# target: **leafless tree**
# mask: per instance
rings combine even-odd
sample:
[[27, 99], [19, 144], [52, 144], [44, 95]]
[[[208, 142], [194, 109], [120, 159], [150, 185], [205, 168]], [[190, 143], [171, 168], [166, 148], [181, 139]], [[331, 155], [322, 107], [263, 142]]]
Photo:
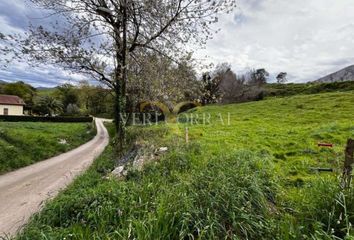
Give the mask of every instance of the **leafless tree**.
[[209, 25], [218, 21], [218, 13], [231, 11], [235, 6], [235, 0], [30, 0], [40, 7], [50, 11], [55, 20], [50, 26], [36, 26], [32, 25], [29, 32], [24, 39], [17, 36], [5, 36], [1, 33], [0, 38], [17, 42], [16, 47], [12, 44], [7, 45], [1, 52], [17, 59], [24, 59], [25, 54], [27, 61], [58, 65], [74, 72], [88, 75], [112, 88], [115, 93], [115, 123], [117, 131], [122, 144], [125, 137], [125, 127], [123, 114], [126, 103], [126, 87], [130, 61], [134, 60], [135, 49], [143, 48], [147, 51], [153, 51], [172, 58], [182, 50], [187, 45], [204, 44], [214, 32]]
[[211, 78], [211, 82], [217, 83], [216, 93], [214, 93], [214, 96], [218, 96], [217, 101], [224, 104], [249, 101], [259, 100], [263, 98], [263, 91], [264, 93], [263, 85], [267, 82], [268, 73], [265, 69], [251, 70], [244, 74], [237, 75], [233, 72], [229, 63], [224, 63], [217, 65], [215, 70], [210, 74]]

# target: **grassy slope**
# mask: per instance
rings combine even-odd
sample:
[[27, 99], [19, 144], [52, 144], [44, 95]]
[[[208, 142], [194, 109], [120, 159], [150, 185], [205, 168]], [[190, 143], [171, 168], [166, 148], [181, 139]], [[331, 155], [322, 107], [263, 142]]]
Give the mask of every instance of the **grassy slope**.
[[291, 96], [301, 94], [313, 94], [339, 91], [343, 92], [348, 91], [354, 91], [354, 81], [347, 81], [345, 82], [323, 83], [296, 83], [280, 84], [274, 83], [265, 85], [265, 96]]
[[37, 89], [37, 92], [38, 96], [44, 96], [48, 95], [52, 96], [54, 93], [56, 89], [57, 88], [50, 88], [46, 89]]
[[[29, 122], [0, 122], [0, 173], [2, 173], [22, 167], [50, 157], [77, 147], [92, 138], [95, 133], [91, 128], [91, 124], [81, 123], [51, 123]], [[66, 139], [67, 144], [61, 144], [58, 142], [62, 139]]]
[[[148, 127], [136, 127], [130, 130], [132, 136], [139, 136], [139, 141], [145, 140], [157, 147], [168, 146], [170, 151], [159, 162], [148, 165], [142, 174], [131, 170], [125, 182], [103, 178], [114, 166], [112, 147], [108, 148], [103, 156], [98, 159], [93, 167], [58, 197], [47, 205], [43, 212], [35, 217], [19, 237], [21, 239], [93, 239], [174, 239], [189, 238], [212, 239], [223, 238], [246, 239], [333, 239], [333, 235], [342, 239], [352, 231], [349, 222], [354, 222], [354, 208], [353, 193], [341, 191], [338, 187], [337, 174], [330, 173], [314, 174], [307, 169], [314, 166], [340, 168], [343, 160], [342, 154], [346, 139], [354, 136], [354, 92], [301, 96], [225, 106], [210, 106], [192, 111], [195, 119], [197, 113], [201, 117], [203, 113], [212, 115], [210, 124], [188, 124], [190, 135], [190, 142], [187, 146], [184, 142], [184, 130], [187, 124], [173, 124]], [[334, 149], [320, 149], [315, 144], [320, 141], [335, 143]], [[225, 122], [230, 111], [230, 125], [221, 124], [218, 113], [223, 116]]]

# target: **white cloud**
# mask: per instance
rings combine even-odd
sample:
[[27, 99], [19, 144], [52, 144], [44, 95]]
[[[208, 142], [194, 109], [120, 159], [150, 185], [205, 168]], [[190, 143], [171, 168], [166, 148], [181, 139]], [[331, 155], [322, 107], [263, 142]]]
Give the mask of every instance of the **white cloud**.
[[205, 55], [210, 56], [209, 61], [216, 63], [225, 62], [230, 62], [236, 71], [241, 71], [246, 68], [265, 68], [274, 75], [281, 71], [287, 71], [293, 82], [301, 82], [314, 80], [327, 74], [354, 63], [354, 50], [353, 46], [354, 40], [354, 5], [352, 0], [296, 0], [292, 1], [276, 0], [240, 0], [239, 5], [233, 14], [221, 16], [217, 27], [223, 29], [207, 45], [205, 50], [198, 51], [195, 56], [201, 59]]
[[[289, 80], [295, 82], [311, 81], [354, 63], [354, 7], [353, 0], [295, 0], [291, 1], [277, 0], [238, 0], [238, 7], [233, 14], [220, 16], [218, 25], [214, 27], [223, 29], [206, 45], [204, 50], [196, 49], [196, 57], [203, 60], [205, 55], [209, 56], [205, 63], [211, 62], [216, 63], [227, 62], [231, 63], [235, 71], [241, 72], [249, 68], [266, 68], [273, 76], [282, 71], [288, 72]], [[0, 79], [11, 80], [23, 80], [37, 85], [55, 85], [64, 81], [71, 81], [80, 80], [83, 76], [77, 75], [69, 75], [66, 71], [48, 66], [44, 66], [34, 70], [21, 64], [16, 64], [7, 70], [0, 70]], [[28, 24], [29, 20], [45, 22], [41, 17], [40, 10], [34, 8], [20, 0], [0, 1], [0, 32], [11, 33], [22, 31]]]

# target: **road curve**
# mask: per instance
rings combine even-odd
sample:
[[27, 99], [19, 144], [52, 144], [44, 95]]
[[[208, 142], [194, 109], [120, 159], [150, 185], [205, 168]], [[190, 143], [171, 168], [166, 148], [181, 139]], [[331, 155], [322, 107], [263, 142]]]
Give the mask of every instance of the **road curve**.
[[53, 197], [62, 189], [72, 182], [75, 177], [86, 169], [93, 161], [96, 157], [100, 155], [109, 142], [109, 136], [107, 131], [103, 124], [103, 119], [96, 119], [97, 135], [90, 141], [73, 150], [57, 156], [17, 170], [0, 176], [0, 237], [13, 236], [29, 219], [32, 214], [39, 211], [46, 200]]

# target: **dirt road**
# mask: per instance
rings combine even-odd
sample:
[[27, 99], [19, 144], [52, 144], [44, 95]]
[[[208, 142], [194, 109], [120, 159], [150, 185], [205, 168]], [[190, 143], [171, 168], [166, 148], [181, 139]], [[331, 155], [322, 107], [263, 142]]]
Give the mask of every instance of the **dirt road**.
[[42, 206], [44, 201], [56, 195], [59, 191], [67, 186], [74, 178], [88, 167], [98, 155], [100, 155], [110, 140], [106, 128], [104, 127], [102, 119], [96, 119], [97, 134], [92, 140], [81, 146], [71, 151], [46, 160], [0, 176], [0, 236], [11, 236], [26, 223], [32, 214], [39, 211]]

